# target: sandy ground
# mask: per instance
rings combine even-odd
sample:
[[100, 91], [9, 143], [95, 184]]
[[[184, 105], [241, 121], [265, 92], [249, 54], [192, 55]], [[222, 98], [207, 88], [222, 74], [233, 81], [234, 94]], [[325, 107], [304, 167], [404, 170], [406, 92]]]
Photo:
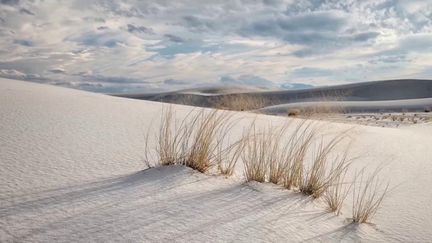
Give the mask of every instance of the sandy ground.
[[[242, 170], [238, 169], [233, 178], [202, 174], [183, 167], [168, 167], [147, 169], [142, 160], [146, 129], [156, 125], [162, 109], [160, 103], [120, 98], [0, 78], [0, 183], [0, 242], [186, 242], [305, 242], [339, 241], [346, 242], [432, 242], [432, 195], [425, 190], [432, 182], [432, 149], [432, 124], [423, 123], [397, 127], [378, 127], [336, 123], [316, 122], [325, 133], [339, 132], [351, 128], [352, 145], [351, 154], [359, 156], [354, 165], [358, 169], [367, 165], [371, 170], [384, 162], [385, 166], [380, 177], [394, 188], [373, 220], [374, 225], [359, 225], [349, 224], [351, 197], [347, 201], [341, 216], [326, 212], [324, 204], [273, 185], [242, 182]], [[242, 118], [233, 129], [234, 137], [255, 118], [260, 125], [282, 125], [290, 118], [231, 112], [233, 117]], [[193, 107], [174, 106], [177, 116], [185, 116]]]
[[[395, 128], [421, 124], [432, 124], [432, 113], [418, 113], [412, 112], [414, 113], [349, 113], [347, 114], [339, 113], [317, 114], [310, 116], [299, 115], [298, 118], [305, 119], [309, 119], [321, 121], [335, 122], [355, 125], [359, 125], [381, 127], [391, 127]], [[276, 116], [287, 116], [284, 114], [280, 114]]]

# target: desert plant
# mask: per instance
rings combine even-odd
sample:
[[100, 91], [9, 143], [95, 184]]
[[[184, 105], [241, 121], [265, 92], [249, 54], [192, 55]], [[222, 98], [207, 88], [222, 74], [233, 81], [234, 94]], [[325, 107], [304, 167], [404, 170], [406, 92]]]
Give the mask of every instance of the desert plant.
[[242, 159], [244, 163], [244, 169], [246, 181], [250, 181], [265, 182], [267, 172], [267, 168], [268, 158], [265, 157], [268, 156], [267, 149], [269, 144], [267, 143], [271, 141], [271, 137], [267, 132], [259, 133], [254, 128], [250, 138], [247, 142], [244, 152], [242, 155]]
[[[171, 107], [167, 110], [163, 110], [162, 113], [160, 123], [159, 132], [157, 136], [157, 146], [155, 149], [158, 156], [158, 164], [163, 165], [172, 165], [178, 163], [185, 158], [185, 152], [182, 146], [187, 135], [187, 127], [184, 119], [181, 123], [179, 127], [175, 121], [173, 111]], [[148, 146], [148, 144], [145, 145]]]
[[317, 198], [322, 196], [325, 191], [332, 185], [333, 185], [336, 180], [347, 168], [350, 164], [350, 160], [349, 162], [344, 155], [342, 159], [337, 159], [333, 160], [333, 164], [329, 162], [329, 155], [335, 148], [345, 137], [345, 133], [343, 133], [337, 136], [336, 136], [327, 143], [323, 142], [322, 138], [319, 144], [317, 151], [314, 151], [312, 165], [303, 173], [303, 177], [300, 185], [299, 190], [306, 195], [314, 196], [312, 197]]
[[267, 100], [260, 96], [251, 94], [227, 94], [213, 97], [210, 101], [210, 106], [219, 109], [233, 110], [240, 111], [247, 111], [254, 110], [265, 107], [271, 103], [269, 100]]
[[234, 172], [235, 167], [241, 156], [244, 150], [249, 137], [249, 131], [245, 131], [247, 132], [244, 132], [242, 138], [231, 144], [227, 147], [225, 149], [222, 145], [218, 146], [217, 151], [216, 159], [219, 172], [223, 175], [227, 176], [231, 176]]
[[[346, 167], [344, 171], [335, 177], [332, 184], [328, 187], [324, 194], [324, 200], [327, 204], [328, 208], [331, 212], [335, 212], [336, 215], [339, 215], [342, 208], [343, 204], [349, 193], [352, 187], [353, 183], [351, 182], [347, 182], [345, 181], [347, 170], [348, 172], [348, 167]], [[346, 154], [340, 159], [344, 160], [348, 159]]]
[[247, 182], [252, 180], [260, 182], [268, 181], [274, 184], [282, 184], [289, 189], [293, 186], [298, 186], [303, 170], [303, 162], [308, 148], [315, 132], [311, 127], [312, 123], [307, 120], [301, 121], [297, 126], [293, 127], [294, 131], [290, 133], [287, 132], [292, 120], [291, 120], [278, 128], [270, 127], [258, 130], [254, 126], [248, 140], [242, 156], [245, 167], [245, 175]]
[[288, 111], [288, 116], [297, 116], [301, 114], [301, 113], [300, 109], [291, 109], [289, 110]]
[[[154, 151], [156, 156], [157, 164], [162, 166], [178, 164], [185, 165], [201, 172], [206, 172], [215, 165], [217, 164], [221, 157], [227, 159], [231, 165], [227, 170], [232, 170], [233, 164], [238, 160], [239, 154], [235, 151], [241, 143], [237, 141], [230, 145], [224, 144], [224, 140], [232, 127], [234, 120], [230, 119], [227, 113], [216, 110], [210, 111], [202, 109], [198, 111], [194, 110], [188, 113], [184, 119], [179, 122], [176, 119], [171, 107], [169, 109], [162, 112], [159, 129], [155, 139], [157, 142]], [[149, 147], [149, 130], [146, 135], [145, 151], [144, 162], [149, 165], [150, 158], [152, 150]]]
[[372, 217], [376, 214], [382, 203], [384, 199], [387, 195], [389, 191], [389, 184], [384, 185], [379, 179], [378, 175], [382, 167], [379, 167], [370, 175], [365, 178], [363, 168], [355, 177], [355, 184], [353, 188], [352, 222], [357, 223], [365, 223], [369, 222]]
[[227, 133], [231, 126], [227, 118], [228, 118], [227, 113], [222, 113], [216, 110], [207, 113], [203, 110], [201, 110], [188, 125], [190, 130], [187, 134], [189, 139], [186, 140], [188, 149], [185, 160], [185, 165], [201, 172], [205, 172], [215, 165], [214, 160], [219, 148], [223, 141], [223, 137]]
[[311, 128], [312, 123], [306, 120], [304, 120], [299, 123], [292, 134], [290, 134], [290, 137], [287, 143], [284, 147], [284, 152], [280, 159], [286, 162], [285, 163], [283, 175], [283, 186], [288, 189], [299, 186], [303, 176], [304, 164], [305, 157], [308, 150], [315, 135], [315, 129]]

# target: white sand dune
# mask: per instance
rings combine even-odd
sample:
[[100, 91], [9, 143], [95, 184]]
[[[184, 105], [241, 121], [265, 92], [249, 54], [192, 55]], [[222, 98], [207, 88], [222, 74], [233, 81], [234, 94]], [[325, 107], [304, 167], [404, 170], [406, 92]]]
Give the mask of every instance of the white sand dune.
[[[432, 99], [432, 80], [402, 79], [404, 80], [396, 80], [376, 81], [334, 86], [320, 87], [296, 90], [281, 90], [271, 91], [247, 89], [240, 91], [237, 89], [218, 93], [218, 89], [213, 89], [210, 95], [204, 92], [187, 92], [181, 91], [164, 93], [144, 94], [123, 94], [119, 96], [130, 98], [175, 103], [181, 103], [186, 100], [192, 105], [208, 107], [212, 106], [212, 97], [235, 96], [240, 94], [260, 97], [274, 105], [283, 105], [294, 106], [293, 103], [301, 103], [297, 106], [305, 106], [314, 104], [310, 102], [333, 101], [337, 100], [350, 101], [341, 105], [351, 108], [354, 112], [363, 111], [367, 112], [385, 109], [391, 109], [388, 111], [400, 111], [399, 106], [401, 106], [405, 109], [409, 109], [417, 111], [423, 111], [425, 105], [429, 106], [431, 102], [427, 99]], [[418, 99], [417, 101], [407, 102], [411, 99]]]
[[[0, 78], [0, 242], [227, 242], [301, 242], [337, 241], [390, 242], [432, 242], [432, 194], [427, 191], [432, 182], [432, 127], [429, 123], [397, 129], [359, 126], [352, 131], [353, 142], [352, 153], [360, 156], [354, 166], [387, 164], [381, 175], [381, 179], [390, 180], [392, 186], [398, 185], [385, 201], [382, 208], [373, 220], [376, 225], [357, 225], [346, 223], [350, 215], [350, 198], [342, 215], [338, 216], [326, 212], [323, 204], [300, 195], [268, 184], [242, 183], [240, 169], [234, 178], [204, 175], [183, 167], [164, 167], [145, 170], [142, 160], [145, 137], [144, 133], [151, 124], [156, 125], [161, 112], [161, 103], [128, 99]], [[283, 124], [287, 118], [258, 115], [257, 122], [261, 124]], [[232, 112], [233, 117], [246, 117], [237, 123], [234, 132], [238, 132], [256, 115]], [[335, 132], [347, 129], [347, 124], [325, 124], [325, 132]], [[184, 106], [174, 106], [177, 115], [183, 116], [193, 108]]]

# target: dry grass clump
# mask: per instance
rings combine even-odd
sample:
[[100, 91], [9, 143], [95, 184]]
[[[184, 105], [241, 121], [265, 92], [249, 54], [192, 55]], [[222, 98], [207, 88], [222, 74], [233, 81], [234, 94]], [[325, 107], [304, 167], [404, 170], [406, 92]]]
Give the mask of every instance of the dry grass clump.
[[241, 137], [231, 143], [227, 138], [235, 121], [229, 118], [227, 112], [202, 110], [190, 112], [184, 119], [178, 121], [171, 108], [162, 113], [159, 128], [155, 135], [156, 145], [152, 151], [149, 146], [149, 131], [146, 136], [145, 153], [145, 162], [150, 166], [149, 159], [152, 152], [156, 157], [157, 165], [184, 165], [203, 173], [208, 172], [214, 167], [222, 174], [228, 176], [232, 175], [238, 161], [242, 158], [244, 165], [244, 175], [247, 181], [268, 182], [280, 185], [288, 189], [297, 191], [314, 198], [319, 198], [323, 197], [330, 211], [340, 214], [343, 204], [349, 193], [353, 193], [352, 221], [358, 223], [368, 222], [375, 215], [388, 191], [388, 185], [382, 190], [377, 176], [379, 169], [368, 177], [364, 177], [364, 170], [355, 176], [355, 186], [351, 183], [345, 181], [345, 177], [350, 167], [352, 161], [348, 157], [347, 149], [341, 154], [335, 155], [336, 148], [346, 137], [347, 132], [340, 133], [330, 139], [316, 141], [317, 133], [317, 128], [312, 121], [304, 120], [295, 125], [293, 120], [278, 128], [268, 127], [261, 129], [257, 128], [254, 123], [244, 131]]
[[[360, 173], [356, 175], [356, 182], [353, 191], [352, 219], [353, 222], [358, 223], [368, 223], [372, 217], [376, 214], [382, 203], [389, 191], [389, 184], [384, 185], [379, 179], [378, 174], [381, 168], [378, 168], [370, 175], [366, 177], [364, 175], [364, 168]], [[358, 179], [359, 181], [357, 185]]]
[[[340, 177], [348, 168], [350, 164], [346, 154], [340, 158], [336, 158], [330, 161], [329, 156], [339, 142], [344, 138], [344, 134], [337, 136], [330, 141], [326, 143], [322, 140], [317, 149], [313, 151], [313, 140], [316, 135], [316, 129], [312, 128], [312, 122], [305, 120], [294, 127], [294, 132], [287, 133], [288, 124], [278, 129], [269, 128], [258, 130], [254, 128], [245, 148], [242, 156], [245, 167], [245, 177], [247, 181], [269, 182], [282, 185], [288, 189], [296, 189], [305, 194], [317, 198], [321, 197], [326, 190], [337, 182]], [[314, 153], [309, 164], [306, 160], [306, 155], [309, 152]]]
[[235, 167], [241, 156], [245, 148], [248, 137], [247, 138], [248, 134], [243, 134], [243, 136], [241, 139], [225, 148], [224, 150], [222, 146], [218, 147], [216, 158], [218, 169], [219, 172], [223, 175], [227, 176], [231, 176], [234, 172]]
[[314, 151], [313, 162], [311, 166], [303, 173], [303, 179], [299, 188], [300, 191], [306, 195], [314, 196], [312, 197], [316, 198], [321, 197], [326, 190], [337, 181], [341, 174], [345, 172], [350, 164], [346, 154], [340, 158], [336, 158], [329, 164], [329, 156], [330, 154], [344, 137], [344, 134], [340, 134], [342, 135], [337, 136], [327, 143], [324, 143], [321, 139], [321, 142], [319, 143], [317, 151]]
[[[296, 136], [301, 133], [301, 129], [307, 122], [303, 121], [292, 134], [287, 133], [287, 128], [291, 125], [288, 123], [278, 128], [268, 127], [264, 129], [257, 130], [255, 126], [253, 128], [247, 141], [242, 158], [245, 166], [245, 176], [247, 181], [254, 181], [263, 182], [267, 181], [274, 184], [283, 184], [289, 176], [286, 175], [287, 170], [295, 165], [306, 152], [300, 148], [305, 148], [306, 146], [302, 147], [299, 140], [304, 139], [310, 141], [310, 139], [305, 139], [305, 136]], [[305, 134], [303, 130], [303, 135]]]
[[246, 94], [230, 94], [226, 95], [223, 95], [215, 97], [210, 101], [212, 107], [219, 109], [231, 110], [242, 111], [247, 111], [259, 109], [264, 107], [270, 104], [270, 102], [262, 97], [258, 95]]
[[344, 171], [344, 172], [338, 175], [334, 181], [334, 184], [330, 185], [325, 192], [323, 197], [328, 207], [328, 208], [331, 212], [335, 212], [336, 215], [339, 215], [342, 208], [343, 204], [349, 193], [351, 189], [353, 184], [345, 181], [347, 170]]
[[298, 188], [301, 184], [304, 172], [305, 157], [315, 135], [316, 131], [311, 127], [312, 123], [305, 120], [298, 124], [288, 141], [284, 149], [284, 153], [282, 159], [286, 163], [284, 168], [283, 177], [283, 186], [288, 189]]
[[297, 116], [301, 114], [301, 110], [299, 109], [291, 109], [289, 110], [288, 111], [288, 116]]
[[268, 169], [268, 165], [276, 158], [272, 153], [272, 147], [276, 145], [273, 139], [273, 134], [269, 131], [265, 130], [259, 133], [254, 127], [252, 131], [251, 135], [246, 143], [245, 149], [242, 155], [244, 166], [244, 170], [246, 181], [250, 181], [265, 182], [267, 177]]
[[186, 156], [184, 162], [185, 165], [203, 173], [209, 170], [215, 163], [213, 163], [215, 155], [220, 152], [224, 136], [230, 130], [230, 122], [229, 124], [227, 113], [221, 113], [216, 110], [208, 113], [206, 113], [202, 110], [190, 121], [188, 121], [186, 136], [187, 140], [183, 141], [183, 145], [187, 148]]
[[[219, 164], [219, 168], [223, 168], [222, 170], [228, 174], [232, 174], [233, 168], [243, 147], [241, 140], [237, 141], [230, 145], [225, 146], [224, 139], [232, 128], [233, 120], [228, 118], [228, 113], [215, 110], [211, 111], [202, 110], [190, 112], [184, 119], [179, 122], [177, 121], [171, 108], [162, 113], [159, 129], [155, 137], [157, 142], [154, 150], [157, 162], [157, 164], [162, 166], [178, 164], [185, 165], [203, 173], [208, 171], [214, 166]], [[149, 133], [148, 131], [146, 138], [145, 156], [147, 164], [152, 151], [148, 147]], [[229, 161], [227, 167], [222, 167], [221, 159]]]
[[185, 153], [182, 149], [182, 145], [187, 135], [186, 127], [183, 122], [180, 126], [176, 126], [174, 118], [172, 109], [167, 111], [162, 113], [159, 130], [157, 147], [155, 149], [159, 159], [158, 163], [163, 166], [167, 165], [171, 165], [179, 163], [184, 159], [184, 153]]

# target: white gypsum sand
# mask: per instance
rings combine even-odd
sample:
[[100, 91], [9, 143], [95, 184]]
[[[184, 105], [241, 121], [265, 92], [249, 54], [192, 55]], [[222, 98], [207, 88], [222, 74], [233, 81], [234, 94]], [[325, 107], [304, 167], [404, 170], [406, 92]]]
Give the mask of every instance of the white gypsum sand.
[[[371, 171], [381, 164], [386, 164], [379, 176], [385, 182], [389, 180], [393, 189], [372, 221], [375, 225], [363, 224], [359, 225], [349, 224], [352, 197], [348, 196], [340, 216], [326, 212], [325, 204], [271, 184], [243, 183], [241, 165], [232, 178], [205, 175], [180, 166], [163, 167], [146, 170], [143, 161], [146, 131], [150, 125], [157, 127], [162, 110], [161, 103], [120, 98], [7, 79], [0, 80], [0, 242], [92, 242], [96, 241], [109, 242], [211, 241], [215, 242], [228, 241], [244, 242], [257, 241], [357, 241], [374, 242], [379, 241], [432, 242], [432, 196], [427, 189], [432, 183], [432, 149], [432, 124], [421, 124], [400, 128], [388, 128], [356, 126], [350, 135], [353, 139], [351, 154], [359, 156], [353, 166], [360, 169], [366, 166]], [[256, 117], [258, 125], [283, 125], [288, 118], [232, 112], [234, 117], [245, 117], [233, 127], [233, 136], [240, 136], [242, 129]], [[353, 126], [344, 124], [316, 122], [326, 128], [322, 132], [337, 133]], [[176, 116], [183, 117], [194, 108], [183, 106], [173, 106]]]

